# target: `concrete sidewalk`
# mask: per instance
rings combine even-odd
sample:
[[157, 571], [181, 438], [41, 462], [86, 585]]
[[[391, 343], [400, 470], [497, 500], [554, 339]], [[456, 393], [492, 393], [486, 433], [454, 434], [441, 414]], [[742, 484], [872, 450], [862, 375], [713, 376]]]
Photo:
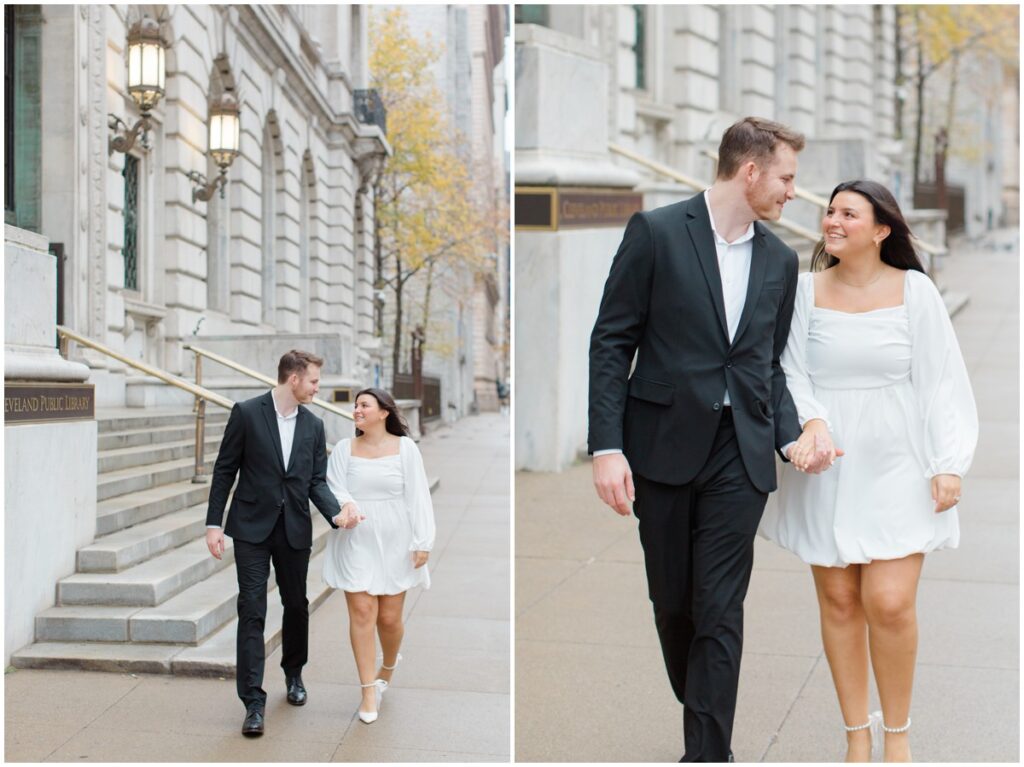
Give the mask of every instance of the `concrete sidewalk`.
[[[588, 460], [561, 474], [518, 474], [516, 480], [516, 758], [520, 761], [677, 761], [682, 753], [682, 712], [666, 678], [647, 593], [635, 518], [623, 519], [597, 501]], [[912, 715], [911, 747], [916, 761], [1019, 761], [1019, 438], [1018, 423], [1019, 245], [1016, 231], [1002, 231], [980, 244], [955, 244], [938, 275], [938, 282], [970, 297], [954, 321], [974, 387], [981, 420], [980, 445], [962, 493], [960, 549], [927, 556], [918, 598], [920, 639]], [[733, 747], [737, 761], [841, 761], [846, 751], [843, 724], [820, 639], [817, 607], [810, 570], [791, 554], [760, 538], [746, 607], [745, 644]]]
[[5, 675], [5, 760], [10, 761], [288, 761], [309, 762], [508, 761], [510, 752], [509, 711], [510, 690], [509, 417], [490, 414], [469, 418], [425, 436], [420, 445], [429, 475], [441, 478], [433, 497], [439, 537], [431, 556], [432, 586], [429, 591], [415, 590], [408, 594], [403, 658], [376, 723], [368, 727], [355, 719], [361, 693], [348, 638], [347, 614], [343, 596], [335, 592], [311, 617], [309, 663], [302, 674], [310, 694], [307, 705], [298, 709], [286, 703], [279, 649], [268, 657], [264, 685], [268, 698], [265, 736], [246, 740], [239, 731], [245, 712], [235, 693], [235, 680], [84, 672], [16, 670]]

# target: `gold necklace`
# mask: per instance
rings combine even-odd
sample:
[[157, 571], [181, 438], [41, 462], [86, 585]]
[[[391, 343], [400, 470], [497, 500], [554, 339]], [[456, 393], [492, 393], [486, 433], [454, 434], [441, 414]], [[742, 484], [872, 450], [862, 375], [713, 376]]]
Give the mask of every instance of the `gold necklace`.
[[861, 285], [850, 283], [842, 279], [837, 272], [834, 275], [837, 280], [850, 287], [859, 288], [867, 287], [879, 281], [885, 272], [885, 267], [883, 266], [876, 277], [868, 282]]

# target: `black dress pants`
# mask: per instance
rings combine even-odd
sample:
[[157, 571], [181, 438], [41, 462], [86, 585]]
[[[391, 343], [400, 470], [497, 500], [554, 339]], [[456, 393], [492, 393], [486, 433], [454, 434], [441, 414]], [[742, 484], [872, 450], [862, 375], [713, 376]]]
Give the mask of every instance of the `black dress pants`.
[[684, 761], [725, 762], [728, 758], [735, 711], [743, 639], [743, 604], [752, 570], [754, 538], [768, 497], [751, 484], [740, 455], [730, 409], [725, 410], [707, 463], [691, 483], [679, 486], [658, 483], [635, 475], [635, 508], [656, 624], [669, 678], [676, 697], [684, 706]]
[[235, 561], [239, 592], [237, 607], [239, 617], [236, 640], [236, 681], [238, 695], [247, 708], [254, 703], [264, 707], [267, 695], [262, 688], [265, 662], [264, 630], [267, 606], [267, 585], [271, 561], [273, 561], [278, 589], [284, 607], [282, 631], [282, 666], [286, 676], [298, 675], [308, 659], [308, 601], [306, 595], [306, 582], [311, 548], [296, 550], [287, 542], [282, 513], [270, 536], [260, 544], [234, 540]]

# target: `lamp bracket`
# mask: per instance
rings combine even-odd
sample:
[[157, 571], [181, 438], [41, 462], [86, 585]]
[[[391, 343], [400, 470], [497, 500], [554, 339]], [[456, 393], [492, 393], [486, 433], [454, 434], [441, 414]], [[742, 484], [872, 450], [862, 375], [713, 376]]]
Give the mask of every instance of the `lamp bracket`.
[[224, 188], [226, 184], [226, 168], [221, 168], [220, 174], [211, 181], [208, 181], [204, 175], [196, 171], [185, 172], [185, 174], [189, 179], [195, 185], [192, 190], [192, 198], [193, 202], [200, 201], [207, 202], [212, 199], [214, 193], [219, 189], [221, 198], [224, 199]]
[[108, 114], [108, 127], [116, 133], [108, 139], [108, 156], [116, 152], [127, 153], [134, 147], [137, 141], [144, 150], [149, 150], [150, 146], [147, 140], [147, 133], [153, 126], [148, 112], [143, 114], [137, 122], [129, 129], [127, 125], [123, 120], [112, 113]]

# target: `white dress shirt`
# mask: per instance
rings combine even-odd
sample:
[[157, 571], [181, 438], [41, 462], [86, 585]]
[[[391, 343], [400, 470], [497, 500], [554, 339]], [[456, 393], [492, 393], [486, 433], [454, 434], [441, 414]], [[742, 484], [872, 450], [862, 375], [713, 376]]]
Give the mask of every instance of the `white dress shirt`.
[[[733, 341], [745, 303], [752, 259], [752, 241], [754, 234], [754, 225], [752, 221], [745, 232], [731, 243], [727, 242], [717, 230], [711, 209], [708, 189], [704, 195], [714, 239], [722, 286], [729, 342]], [[731, 402], [727, 389], [724, 394], [723, 405], [730, 406]]]
[[281, 445], [282, 456], [284, 461], [284, 468], [286, 469], [289, 463], [297, 420], [298, 409], [297, 405], [288, 416], [283, 416], [274, 396], [274, 390], [270, 391], [273, 399]]
[[[298, 411], [298, 406], [287, 416], [282, 416], [274, 395], [274, 391], [272, 388], [271, 393], [275, 411], [285, 470], [288, 465], [293, 444]], [[207, 525], [208, 528], [213, 528], [220, 529], [220, 525]]]

